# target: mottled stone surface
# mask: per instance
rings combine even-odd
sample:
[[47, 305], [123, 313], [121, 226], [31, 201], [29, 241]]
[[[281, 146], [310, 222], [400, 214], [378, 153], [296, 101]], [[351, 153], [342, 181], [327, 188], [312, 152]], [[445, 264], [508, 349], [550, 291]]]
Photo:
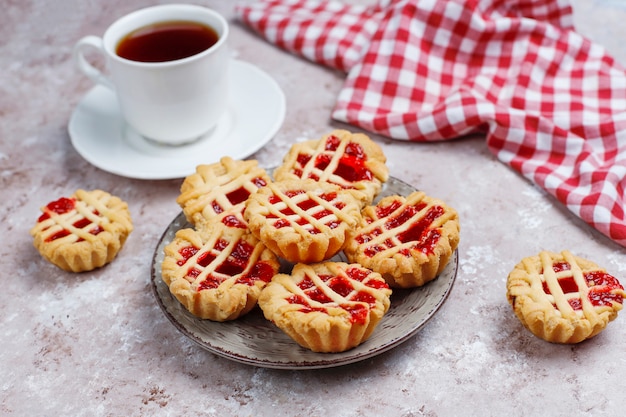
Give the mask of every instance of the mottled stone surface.
[[[614, 416], [624, 414], [624, 375], [626, 371], [626, 317], [620, 317], [597, 337], [574, 347], [546, 344], [521, 328], [505, 300], [505, 278], [519, 259], [546, 249], [566, 249], [597, 262], [626, 283], [626, 258], [624, 250], [581, 222], [551, 198], [495, 159], [479, 137], [434, 144], [406, 144], [374, 136], [388, 157], [391, 174], [447, 202], [459, 211], [462, 225], [458, 277], [448, 299], [431, 321], [414, 337], [398, 347], [372, 359], [339, 368], [304, 371], [278, 371], [240, 364], [211, 354], [187, 339], [164, 317], [150, 290], [150, 263], [158, 238], [180, 209], [175, 202], [181, 180], [146, 181], [119, 177], [89, 165], [72, 147], [66, 127], [73, 108], [92, 84], [71, 64], [71, 47], [82, 35], [101, 34], [112, 20], [134, 9], [156, 3], [144, 0], [3, 1], [0, 19], [0, 236], [0, 414], [7, 416], [364, 416], [503, 416]], [[81, 274], [65, 273], [42, 259], [34, 249], [28, 231], [39, 215], [39, 206], [79, 188], [102, 188], [128, 201], [136, 228], [116, 260], [103, 269]], [[328, 119], [343, 75], [284, 53], [234, 22], [231, 43], [236, 55], [270, 73], [287, 93], [286, 121], [273, 140], [253, 156], [264, 166], [275, 166], [294, 140], [316, 137], [340, 125]], [[607, 48], [619, 62], [626, 64], [626, 3], [619, 0], [574, 0], [575, 22], [579, 31]], [[233, 17], [232, 1], [197, 1]]]

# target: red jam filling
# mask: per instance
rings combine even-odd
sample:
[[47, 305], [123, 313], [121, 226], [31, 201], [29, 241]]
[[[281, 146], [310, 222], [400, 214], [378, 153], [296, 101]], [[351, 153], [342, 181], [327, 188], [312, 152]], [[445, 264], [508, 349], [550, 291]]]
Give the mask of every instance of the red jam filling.
[[252, 181], [258, 189], [259, 188], [266, 186], [267, 184], [266, 180], [262, 178], [258, 177], [252, 180]]
[[60, 231], [52, 235], [45, 239], [46, 242], [49, 242], [62, 238], [71, 234], [68, 230], [63, 229], [63, 230]]
[[243, 275], [236, 280], [236, 283], [248, 285], [252, 286], [257, 281], [262, 281], [267, 283], [271, 281], [275, 273], [274, 268], [268, 263], [264, 261], [259, 261], [251, 268], [249, 272]]
[[236, 205], [247, 200], [247, 199], [250, 194], [250, 192], [246, 189], [244, 187], [240, 187], [240, 188], [231, 192], [227, 194], [226, 195], [227, 198], [232, 205]]
[[315, 162], [315, 167], [321, 170], [325, 170], [330, 163], [332, 159], [330, 155], [325, 154], [321, 154], [316, 157]]
[[[432, 206], [420, 220], [414, 223], [406, 230], [396, 235], [396, 237], [401, 243], [416, 242], [408, 248], [401, 249], [400, 253], [405, 256], [410, 256], [413, 250], [419, 251], [425, 254], [432, 254], [441, 236], [440, 231], [436, 228], [431, 228], [433, 222], [444, 214], [444, 209], [440, 206]], [[390, 216], [403, 205], [400, 201], [395, 201], [386, 206], [377, 207], [376, 213], [379, 218], [389, 218], [384, 225], [387, 230], [397, 228], [409, 221], [418, 213], [427, 206], [423, 202], [415, 206], [409, 206], [404, 210], [395, 216]], [[370, 246], [366, 248], [364, 252], [367, 256], [372, 257], [382, 251], [386, 250], [395, 246], [395, 243], [390, 239], [386, 239], [383, 243]], [[366, 234], [357, 235], [356, 239], [359, 244], [363, 244], [369, 242], [382, 233], [381, 229], [377, 228]]]
[[323, 218], [329, 215], [333, 214], [332, 211], [325, 209], [323, 210], [322, 210], [313, 214], [313, 217], [318, 220]]
[[177, 265], [181, 266], [183, 265], [192, 257], [197, 253], [199, 249], [193, 246], [187, 246], [180, 249], [179, 252], [182, 258], [177, 261]]
[[370, 275], [370, 271], [353, 267], [351, 267], [346, 269], [346, 273], [350, 278], [360, 282], [362, 282]]
[[[50, 212], [58, 214], [64, 214], [74, 209], [76, 200], [64, 197], [62, 197], [55, 201], [51, 202], [47, 205], [43, 214], [38, 217], [38, 222], [44, 221], [50, 218]], [[67, 230], [62, 230], [50, 236], [46, 240], [46, 242], [50, 242], [64, 237], [69, 235], [71, 233]]]
[[253, 246], [245, 242], [238, 242], [233, 249], [231, 255], [226, 258], [222, 264], [215, 269], [218, 273], [230, 276], [241, 274], [245, 269], [247, 265], [254, 248]]
[[616, 289], [623, 290], [624, 288], [615, 277], [607, 273], [599, 271], [593, 271], [587, 273], [584, 275], [590, 288], [588, 296], [589, 299], [594, 306], [609, 306], [613, 303], [623, 304], [623, 295], [611, 292]]
[[[307, 199], [297, 203], [298, 208], [307, 211], [320, 205], [312, 199]], [[278, 229], [291, 226], [292, 222], [288, 219], [284, 218], [279, 218], [272, 225]], [[324, 209], [310, 215], [318, 220], [333, 214], [330, 210]], [[318, 197], [326, 201], [331, 202], [337, 198], [337, 193], [332, 192], [320, 194]], [[326, 224], [331, 230], [341, 225], [338, 219], [334, 218], [329, 220]], [[292, 198], [306, 192], [302, 190], [291, 190], [284, 193], [287, 197]], [[286, 207], [279, 211], [283, 216], [292, 216], [296, 214], [290, 207]], [[273, 195], [268, 198], [268, 202], [274, 205], [282, 201], [279, 196]], [[303, 226], [310, 224], [307, 219], [300, 217], [294, 223]], [[345, 207], [345, 203], [338, 201], [332, 205], [340, 210]], [[322, 232], [316, 228], [312, 228], [308, 230], [310, 234], [318, 234]], [[266, 218], [278, 218], [273, 214], [269, 214]]]
[[[241, 187], [225, 195], [232, 205], [236, 205], [243, 202], [247, 200], [250, 194], [250, 193], [245, 187]], [[263, 178], [257, 177], [251, 180], [251, 181], [258, 189], [268, 184]]]
[[[372, 172], [364, 165], [367, 157], [361, 145], [350, 141], [346, 146], [344, 154], [341, 156], [333, 173], [349, 182], [364, 181], [364, 180], [371, 181], [373, 178]], [[299, 154], [296, 159], [299, 167], [294, 168], [294, 174], [301, 178], [303, 174], [303, 169], [310, 161], [312, 156], [305, 154]], [[323, 171], [326, 170], [332, 159], [332, 156], [325, 154], [321, 154], [316, 156], [314, 164], [316, 168]], [[334, 152], [338, 150], [341, 140], [335, 136], [329, 136], [325, 143], [324, 151]], [[318, 181], [320, 179], [317, 175], [311, 173], [308, 177]]]
[[302, 306], [299, 311], [305, 313], [314, 312], [316, 311], [325, 313], [326, 309], [322, 307], [312, 307], [305, 298], [299, 295], [292, 295], [285, 300], [291, 304], [297, 304]]
[[[588, 299], [593, 306], [610, 306], [614, 303], [623, 304], [623, 295], [613, 293], [613, 290], [618, 289], [623, 290], [623, 287], [616, 278], [606, 272], [598, 271], [592, 271], [582, 274], [589, 287]], [[579, 289], [577, 284], [572, 276], [558, 278], [559, 285], [564, 294], [577, 293]], [[566, 262], [559, 262], [554, 264], [553, 269], [556, 273], [564, 271], [569, 271], [572, 267]], [[578, 298], [573, 298], [568, 300], [571, 307], [575, 310], [582, 310], [582, 301]], [[546, 282], [544, 280], [543, 285], [543, 289], [546, 294], [551, 294]]]
[[374, 289], [379, 289], [388, 288], [388, 284], [386, 282], [379, 280], [369, 280], [364, 284], [367, 286]]
[[209, 265], [216, 259], [216, 255], [210, 252], [205, 252], [201, 254], [200, 254], [197, 259], [197, 264], [203, 267], [207, 267]]
[[312, 287], [312, 288], [305, 292], [310, 299], [323, 304], [330, 303], [332, 302], [332, 299], [319, 289], [315, 287]]
[[200, 275], [201, 271], [199, 269], [195, 268], [190, 268], [188, 272], [187, 271], [187, 276], [192, 278], [193, 279]]
[[598, 271], [591, 271], [586, 274], [587, 282], [590, 287], [597, 286], [608, 286], [612, 288], [623, 289], [623, 287], [616, 278], [609, 274], [604, 272]]
[[[560, 286], [564, 294], [578, 292], [578, 286], [575, 281], [573, 277], [569, 276], [569, 277], [558, 278], [559, 287]], [[547, 294], [551, 294], [546, 282], [544, 280], [543, 285], [544, 292]]]
[[[328, 303], [332, 302], [332, 299], [328, 297], [325, 293], [316, 287], [310, 277], [306, 276], [297, 286], [302, 289], [308, 297], [315, 301], [322, 303]], [[324, 277], [320, 277], [324, 280]]]
[[298, 283], [298, 287], [303, 290], [306, 290], [310, 288], [314, 287], [314, 284], [310, 277], [306, 276]]
[[[340, 295], [350, 301], [365, 303], [371, 307], [375, 306], [376, 298], [365, 291], [356, 291], [348, 278], [344, 276], [324, 275], [318, 277], [334, 292]], [[332, 299], [321, 290], [315, 286], [310, 277], [306, 276], [298, 283], [298, 287], [312, 300], [323, 304], [332, 303]], [[350, 315], [351, 322], [362, 324], [366, 321], [369, 313], [369, 308], [360, 304], [342, 304], [337, 306], [347, 311]], [[299, 311], [306, 313], [315, 311], [320, 312], [327, 312], [323, 307], [312, 307], [305, 298], [298, 295], [293, 295], [286, 300], [293, 304], [300, 304], [303, 306]], [[348, 268], [345, 273], [352, 279], [362, 282], [371, 275], [369, 271], [357, 268]], [[371, 288], [388, 288], [388, 285], [383, 281], [373, 279], [364, 283]]]
[[[247, 285], [253, 285], [256, 281], [261, 280], [268, 283], [274, 275], [274, 270], [270, 263], [260, 261], [253, 265], [248, 272], [244, 273], [254, 250], [254, 246], [246, 242], [240, 241], [234, 247], [231, 253], [224, 262], [215, 268], [215, 273], [210, 274], [198, 285], [198, 291], [209, 289], [216, 288], [223, 282], [226, 276], [233, 276], [240, 275], [235, 282]], [[216, 243], [213, 249], [198, 255], [196, 262], [200, 267], [207, 268], [217, 257], [216, 252], [222, 252], [228, 245], [228, 241], [220, 238]], [[185, 246], [178, 251], [182, 258], [176, 262], [180, 266], [184, 265], [188, 260], [198, 253], [199, 249], [193, 246]], [[194, 266], [187, 271], [186, 276], [194, 279], [198, 277], [202, 271], [198, 267]]]
[[341, 305], [341, 307], [349, 313], [351, 317], [351, 322], [359, 324], [364, 324], [369, 316], [370, 309], [361, 304], [354, 304], [352, 305]]
[[227, 247], [228, 247], [229, 243], [227, 240], [223, 239], [218, 239], [215, 244], [214, 248], [217, 250], [221, 252], [223, 250]]
[[[332, 220], [325, 224], [331, 229], [334, 229], [338, 227], [340, 224], [341, 223], [337, 220]], [[322, 216], [321, 217], [313, 216], [319, 220], [320, 219], [331, 213], [329, 213]], [[313, 233], [312, 231], [311, 233]]]
[[340, 144], [340, 139], [333, 135], [332, 135], [327, 138], [325, 145], [325, 150], [330, 151], [336, 151], [338, 148]]
[[308, 163], [311, 158], [311, 156], [307, 154], [299, 154], [297, 157], [297, 161], [300, 166], [303, 167]]
[[298, 195], [303, 194], [306, 192], [303, 190], [289, 190], [285, 192], [285, 195], [290, 198], [292, 198]]
[[[229, 202], [234, 206], [243, 202], [247, 200], [250, 194], [250, 192], [245, 187], [241, 187], [225, 195]], [[251, 180], [252, 183], [258, 188], [265, 186], [268, 183], [262, 178], [258, 177]], [[222, 213], [225, 209], [217, 202], [212, 200], [211, 206], [216, 214]], [[236, 227], [241, 227], [239, 226], [233, 226]]]
[[368, 293], [363, 291], [359, 291], [353, 298], [354, 301], [358, 301], [366, 303], [372, 306], [374, 305], [376, 300], [375, 297]]
[[81, 218], [83, 219], [78, 220], [75, 222], [73, 224], [74, 227], [81, 229], [87, 226], [92, 223], [91, 220], [90, 220], [86, 218]]
[[305, 211], [306, 211], [319, 205], [318, 204], [318, 203], [310, 199], [308, 199], [298, 203], [297, 206], [301, 209]]
[[329, 193], [324, 193], [319, 195], [320, 198], [326, 201], [330, 202], [337, 198], [337, 193], [335, 192], [331, 192]]
[[71, 211], [75, 208], [76, 200], [72, 198], [61, 197], [61, 198], [55, 201], [49, 203], [46, 207], [46, 211], [39, 217], [38, 221], [40, 222], [49, 218], [50, 217], [49, 212], [53, 212], [60, 215], [67, 213]]
[[247, 226], [244, 221], [243, 221], [236, 216], [234, 215], [227, 215], [229, 216], [225, 216], [222, 220], [222, 223], [229, 227], [245, 229], [247, 228]]
[[379, 218], [384, 218], [388, 217], [395, 211], [402, 206], [402, 202], [398, 200], [393, 200], [389, 205], [385, 206], [381, 205], [376, 207], [376, 216]]
[[90, 231], [90, 233], [96, 235], [104, 231], [103, 227], [97, 226]]
[[328, 280], [327, 285], [336, 293], [342, 296], [342, 297], [346, 297], [351, 294], [354, 289], [349, 279], [345, 277], [339, 276], [338, 277], [334, 277]]
[[[351, 142], [346, 145], [345, 153], [339, 160], [337, 167], [333, 173], [351, 182], [362, 181], [366, 180], [370, 182], [373, 178], [372, 172], [365, 166], [366, 155], [361, 145]], [[339, 144], [339, 140], [334, 137], [330, 137], [327, 141], [327, 149], [332, 150], [336, 150]]]
[[278, 229], [290, 226], [291, 223], [288, 220], [284, 219], [279, 219], [274, 223], [274, 227]]
[[222, 213], [225, 210], [215, 201], [214, 200], [211, 204], [212, 207], [215, 213], [218, 214]]
[[[51, 202], [47, 205], [44, 213], [38, 218], [38, 222], [44, 221], [50, 218], [50, 213], [55, 213], [59, 215], [68, 213], [75, 209], [76, 203], [76, 199], [63, 197], [55, 201]], [[78, 229], [83, 229], [92, 224], [92, 221], [84, 217], [72, 223], [72, 226]], [[64, 229], [50, 236], [46, 240], [46, 242], [50, 242], [62, 238], [71, 234], [71, 232]], [[97, 235], [105, 230], [98, 225], [96, 225], [88, 232], [93, 235]], [[79, 242], [84, 241], [84, 238], [80, 238], [76, 241]], [[99, 215], [98, 211], [94, 209], [94, 214]]]
[[350, 182], [363, 181], [370, 181], [374, 178], [371, 172], [365, 165], [363, 159], [358, 158], [351, 156], [343, 156], [340, 160], [337, 167], [334, 172], [334, 174], [339, 176]]
[[558, 273], [562, 271], [570, 270], [571, 268], [570, 264], [568, 262], [562, 261], [563, 262], [558, 262], [554, 263], [553, 267], [553, 271], [556, 273]]

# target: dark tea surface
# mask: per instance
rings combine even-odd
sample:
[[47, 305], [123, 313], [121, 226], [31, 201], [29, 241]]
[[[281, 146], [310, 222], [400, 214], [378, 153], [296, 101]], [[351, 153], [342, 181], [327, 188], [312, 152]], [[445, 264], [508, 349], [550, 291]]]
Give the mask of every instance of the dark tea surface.
[[218, 36], [215, 30], [208, 26], [200, 23], [187, 21], [166, 21], [146, 26], [132, 32], [121, 39], [117, 46], [116, 52], [121, 58], [142, 62], [162, 62], [182, 59], [200, 53], [215, 44], [218, 40]]

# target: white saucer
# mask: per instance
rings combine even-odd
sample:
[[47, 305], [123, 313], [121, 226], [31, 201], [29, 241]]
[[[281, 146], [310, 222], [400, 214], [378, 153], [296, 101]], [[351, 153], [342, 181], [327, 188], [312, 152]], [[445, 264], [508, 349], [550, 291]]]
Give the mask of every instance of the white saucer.
[[233, 59], [230, 69], [230, 98], [227, 111], [213, 130], [197, 141], [190, 144], [177, 146], [161, 145], [143, 138], [125, 123], [119, 110], [115, 94], [105, 87], [97, 86], [90, 90], [79, 103], [70, 118], [68, 129], [72, 144], [78, 153], [89, 162], [100, 169], [125, 177], [143, 179], [163, 179], [182, 178], [194, 172], [197, 165], [217, 162], [223, 156], [229, 156], [235, 159], [242, 159], [256, 152], [270, 140], [281, 126], [285, 115], [285, 96], [276, 82], [267, 74], [252, 64]]

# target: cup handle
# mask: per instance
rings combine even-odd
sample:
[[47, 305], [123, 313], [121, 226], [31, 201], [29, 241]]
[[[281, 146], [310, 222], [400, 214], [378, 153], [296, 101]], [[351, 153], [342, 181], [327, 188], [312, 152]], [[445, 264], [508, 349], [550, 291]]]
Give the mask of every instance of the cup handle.
[[91, 48], [98, 50], [103, 55], [105, 55], [102, 38], [90, 35], [79, 40], [75, 45], [73, 49], [73, 59], [80, 70], [93, 81], [106, 87], [114, 91], [114, 86], [111, 80], [98, 69], [89, 63], [85, 57], [84, 52], [86, 49]]

